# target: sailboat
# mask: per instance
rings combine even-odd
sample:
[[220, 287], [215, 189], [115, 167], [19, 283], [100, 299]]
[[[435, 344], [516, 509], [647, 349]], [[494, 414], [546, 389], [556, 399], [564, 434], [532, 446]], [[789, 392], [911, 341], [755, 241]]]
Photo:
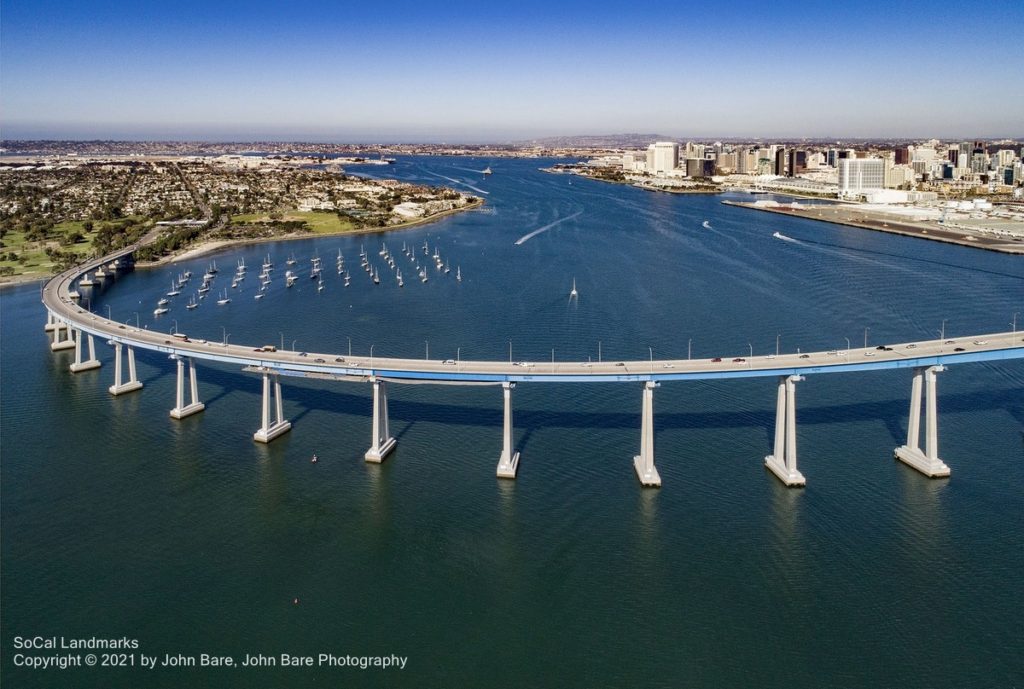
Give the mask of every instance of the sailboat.
[[459, 283], [460, 282], [462, 281], [461, 271], [461, 267], [460, 265], [457, 269], [456, 279]]
[[187, 310], [192, 310], [198, 307], [198, 304], [195, 297], [194, 295], [186, 306]]
[[578, 292], [576, 286], [575, 278], [573, 278], [573, 283], [572, 288], [570, 294], [570, 300], [576, 298], [578, 299]]
[[225, 288], [223, 292], [222, 298], [217, 301], [217, 305], [225, 305], [230, 303], [231, 299], [227, 295], [227, 289]]
[[170, 297], [177, 296], [181, 293], [180, 292], [179, 288], [175, 281], [172, 280], [172, 289], [166, 295]]
[[379, 275], [376, 269], [375, 267], [372, 277], [374, 284], [380, 284], [380, 280]]
[[286, 265], [291, 266], [296, 264], [296, 260], [293, 252], [286, 261]]
[[482, 174], [487, 175], [491, 175], [492, 171], [490, 167], [488, 165], [482, 172]]

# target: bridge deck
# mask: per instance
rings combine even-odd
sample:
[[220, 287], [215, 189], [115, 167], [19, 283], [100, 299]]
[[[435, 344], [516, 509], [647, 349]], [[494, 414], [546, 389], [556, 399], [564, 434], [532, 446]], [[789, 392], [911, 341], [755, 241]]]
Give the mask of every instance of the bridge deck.
[[1024, 358], [1024, 332], [1009, 332], [895, 344], [885, 350], [866, 348], [746, 357], [722, 357], [720, 361], [702, 359], [583, 362], [553, 362], [446, 361], [360, 356], [345, 357], [334, 353], [265, 352], [252, 345], [229, 345], [201, 340], [182, 340], [174, 337], [117, 323], [82, 309], [70, 297], [70, 287], [80, 275], [135, 251], [135, 245], [58, 274], [42, 287], [42, 302], [54, 316], [89, 334], [142, 349], [274, 371], [282, 374], [337, 379], [364, 379], [373, 375], [397, 381], [451, 383], [668, 381], [759, 377], [804, 374], [837, 373]]

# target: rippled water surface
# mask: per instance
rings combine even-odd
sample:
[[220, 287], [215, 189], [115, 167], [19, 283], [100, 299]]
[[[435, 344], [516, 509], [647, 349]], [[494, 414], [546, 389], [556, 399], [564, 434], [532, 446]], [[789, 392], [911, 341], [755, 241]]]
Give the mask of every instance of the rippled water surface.
[[[199, 364], [199, 388], [206, 412], [180, 422], [168, 418], [175, 390], [172, 363], [149, 352], [138, 356], [144, 391], [111, 399], [112, 354], [102, 347], [103, 368], [72, 376], [69, 353], [48, 351], [37, 285], [2, 292], [2, 483], [3, 676], [10, 686], [396, 686], [888, 686], [931, 687], [1014, 686], [1024, 682], [1020, 613], [1024, 583], [1024, 363], [959, 365], [939, 375], [940, 453], [954, 473], [949, 480], [929, 480], [891, 459], [905, 437], [911, 374], [902, 371], [810, 377], [798, 386], [798, 443], [805, 490], [786, 489], [762, 468], [774, 428], [774, 380], [664, 384], [655, 394], [656, 454], [664, 488], [641, 490], [631, 467], [639, 442], [640, 387], [636, 384], [519, 385], [513, 393], [516, 446], [523, 452], [517, 481], [497, 481], [494, 472], [501, 446], [501, 392], [497, 387], [392, 386], [390, 412], [398, 449], [379, 467], [361, 459], [370, 441], [370, 388], [364, 384], [284, 380], [284, 409], [294, 429], [267, 447], [251, 440], [259, 422], [259, 379], [236, 368]], [[1008, 330], [1013, 311], [1024, 311], [1024, 259], [724, 206], [721, 197], [658, 194], [537, 171], [550, 161], [401, 157], [396, 165], [367, 172], [474, 191], [486, 198], [485, 208], [393, 234], [262, 244], [126, 275], [91, 296], [91, 308], [118, 320], [202, 338], [343, 354], [481, 359], [565, 360], [736, 356], [775, 350], [829, 349], [868, 344], [936, 337]], [[12, 667], [12, 638], [36, 635], [135, 637], [146, 654], [396, 654], [410, 657], [404, 672], [311, 669], [28, 672]], [[187, 312], [187, 289], [158, 320], [151, 313], [175, 275], [189, 268], [198, 278], [214, 258], [221, 269], [210, 298]], [[255, 300], [258, 266], [269, 253], [276, 267], [266, 298]], [[360, 244], [382, 273], [378, 287], [358, 268]], [[384, 240], [406, 279], [401, 289], [378, 253]], [[322, 256], [326, 275], [322, 293], [307, 276], [312, 255]], [[425, 240], [453, 269], [445, 276], [421, 251]], [[419, 282], [403, 242], [427, 265], [429, 282]], [[294, 253], [300, 281], [284, 288], [285, 260]], [[339, 249], [353, 275], [347, 289], [334, 268]], [[244, 258], [250, 277], [230, 289], [233, 265]], [[212, 294], [226, 287], [233, 301], [218, 308]]]

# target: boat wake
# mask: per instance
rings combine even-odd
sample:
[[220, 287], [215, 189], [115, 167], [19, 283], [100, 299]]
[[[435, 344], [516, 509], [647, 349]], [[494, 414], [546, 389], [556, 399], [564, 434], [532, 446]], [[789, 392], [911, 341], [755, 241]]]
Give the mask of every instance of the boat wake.
[[559, 219], [525, 235], [514, 242], [515, 245], [521, 245], [533, 237], [546, 231], [564, 222], [575, 218], [582, 214], [582, 210], [571, 215]]
[[463, 186], [476, 192], [485, 195], [489, 195], [489, 192], [457, 179], [442, 175], [437, 174], [424, 170], [427, 174], [437, 178], [446, 180], [455, 184]]
[[798, 241], [781, 233], [776, 231], [771, 235], [775, 238], [786, 241], [798, 243]]
[[712, 227], [709, 221], [705, 220], [702, 224], [702, 226], [706, 229], [712, 229]]

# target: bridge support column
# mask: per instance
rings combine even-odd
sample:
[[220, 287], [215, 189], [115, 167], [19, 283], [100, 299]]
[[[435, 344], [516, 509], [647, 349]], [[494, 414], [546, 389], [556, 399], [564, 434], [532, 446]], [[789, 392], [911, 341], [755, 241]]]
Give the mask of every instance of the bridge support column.
[[[94, 335], [87, 335], [80, 330], [76, 330], [74, 339], [75, 357], [75, 362], [70, 365], [70, 370], [74, 373], [76, 373], [101, 367], [101, 363], [96, 357]], [[89, 359], [83, 362], [83, 337], [87, 337], [88, 341], [89, 355]]]
[[[283, 405], [279, 374], [275, 374], [272, 386], [269, 372], [263, 372], [262, 421], [261, 428], [254, 433], [254, 441], [266, 443], [290, 430], [291, 423], [283, 418]], [[271, 420], [271, 400], [273, 396], [274, 416]]]
[[127, 346], [129, 377], [128, 382], [122, 382], [122, 349], [124, 346], [119, 342], [114, 342], [115, 356], [115, 377], [114, 384], [108, 388], [110, 394], [115, 396], [143, 388], [142, 382], [137, 379], [134, 352], [134, 347]]
[[661, 487], [661, 477], [654, 464], [653, 400], [653, 390], [660, 385], [654, 381], [649, 381], [644, 384], [642, 395], [642, 412], [641, 431], [640, 454], [633, 457], [635, 471], [642, 485], [646, 487]]
[[46, 332], [51, 332], [59, 328], [63, 328], [63, 324], [58, 321], [50, 311], [47, 311], [47, 320], [43, 330]]
[[176, 392], [176, 407], [169, 411], [172, 418], [181, 419], [201, 411], [206, 407], [199, 400], [194, 359], [189, 358], [189, 372], [191, 399], [191, 404], [184, 405], [184, 385], [185, 381], [184, 370], [184, 357], [177, 356], [176, 359], [177, 369]]
[[803, 487], [806, 483], [805, 477], [797, 469], [795, 404], [795, 383], [804, 380], [803, 376], [794, 375], [779, 377], [774, 447], [773, 454], [765, 457], [765, 466], [775, 474], [785, 485], [793, 487]]
[[[50, 346], [52, 351], [57, 351], [75, 347], [73, 332], [67, 324], [55, 319], [54, 328], [52, 329], [53, 335], [53, 340]], [[62, 333], [66, 335], [67, 339], [62, 340]]]
[[511, 401], [511, 391], [516, 385], [512, 382], [502, 382], [504, 403], [503, 440], [503, 446], [496, 472], [497, 477], [515, 479], [517, 472], [520, 455], [519, 451], [514, 451], [512, 437], [513, 431]]
[[385, 381], [380, 380], [376, 377], [372, 377], [371, 381], [373, 385], [373, 431], [372, 445], [365, 454], [365, 461], [375, 463], [381, 463], [384, 459], [394, 448], [397, 440], [389, 435], [388, 401]]
[[[942, 365], [914, 368], [908, 427], [908, 436], [906, 445], [896, 448], [894, 453], [896, 458], [927, 476], [935, 478], [950, 476], [950, 468], [938, 457], [937, 434], [936, 374], [945, 370]], [[926, 441], [924, 453], [920, 447], [919, 440], [922, 386], [922, 381], [926, 390]]]

